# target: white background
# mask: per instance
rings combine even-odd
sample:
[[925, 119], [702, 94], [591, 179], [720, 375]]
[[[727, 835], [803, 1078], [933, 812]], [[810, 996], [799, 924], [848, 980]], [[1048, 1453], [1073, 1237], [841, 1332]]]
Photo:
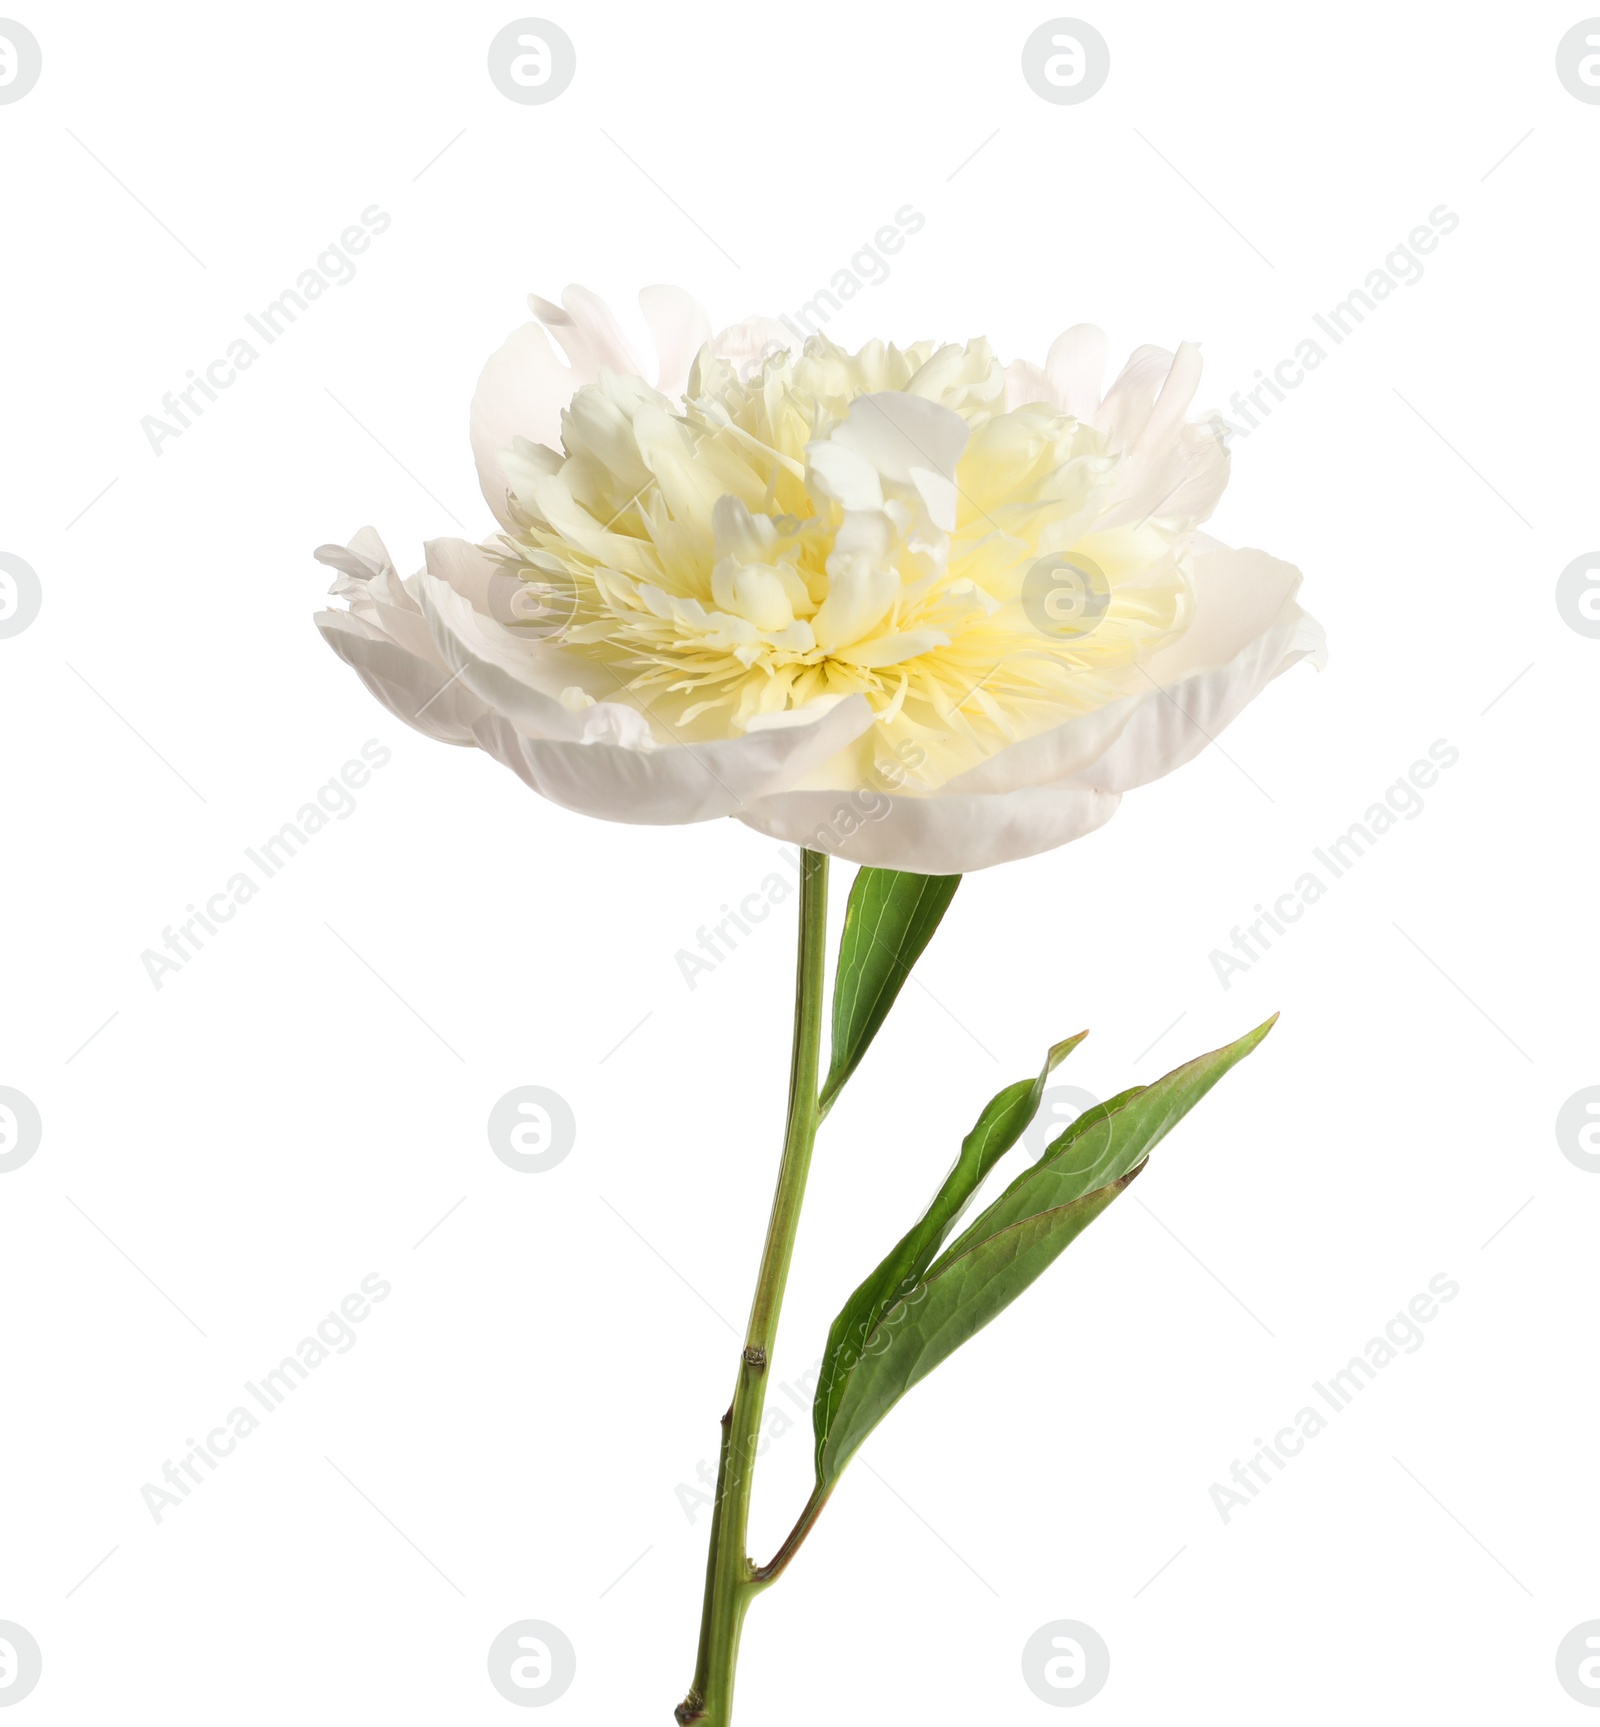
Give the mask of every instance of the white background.
[[[1595, 1081], [1593, 686], [1600, 645], [1562, 622], [1555, 576], [1600, 539], [1596, 510], [1593, 194], [1600, 122], [1554, 75], [1572, 8], [1094, 6], [1112, 75], [1085, 105], [1049, 106], [1020, 77], [1021, 43], [1052, 12], [1023, 6], [554, 7], [579, 56], [572, 88], [548, 107], [507, 102], [484, 71], [505, 6], [27, 7], [44, 77], [0, 117], [5, 381], [0, 546], [39, 571], [41, 616], [0, 648], [6, 867], [0, 1077], [39, 1105], [43, 1148], [0, 1185], [5, 1397], [0, 1612], [40, 1640], [45, 1680], [21, 1707], [39, 1722], [508, 1721], [483, 1665], [493, 1635], [525, 1616], [561, 1625], [580, 1663], [554, 1722], [667, 1722], [691, 1675], [705, 1539], [674, 1493], [715, 1452], [777, 1159], [790, 1019], [793, 902], [691, 993], [673, 956], [775, 867], [776, 845], [731, 822], [681, 829], [614, 828], [545, 805], [485, 756], [431, 744], [380, 711], [310, 626], [329, 577], [309, 553], [372, 522], [407, 570], [429, 536], [489, 532], [465, 437], [476, 370], [538, 293], [585, 281], [625, 313], [644, 282], [680, 281], [724, 321], [797, 308], [908, 202], [927, 226], [828, 329], [838, 339], [989, 336], [1004, 354], [1037, 355], [1070, 322], [1100, 321], [1116, 349], [1201, 339], [1216, 407], [1280, 359], [1440, 203], [1460, 227], [1236, 452], [1215, 534], [1299, 563], [1333, 659], [1285, 676], [1208, 753], [1071, 848], [971, 878], [820, 1143], [775, 1376], [807, 1368], [841, 1299], [921, 1207], [983, 1100], [1084, 1024], [1095, 1034], [1059, 1077], [1107, 1096], [1283, 1010], [1278, 1031], [1161, 1149], [1144, 1179], [1029, 1295], [905, 1403], [869, 1443], [798, 1562], [748, 1621], [740, 1721], [1046, 1721], [1018, 1659], [1045, 1620], [1087, 1620], [1112, 1649], [1096, 1722], [1566, 1721], [1579, 1713], [1554, 1677], [1556, 1643], [1600, 1610], [1593, 1433], [1598, 1180], [1561, 1156], [1552, 1123], [1566, 1098]], [[372, 1271], [394, 1286], [358, 1334], [158, 1527], [139, 1492]], [[1440, 1271], [1461, 1294], [1268, 1489], [1224, 1526], [1208, 1492]], [[158, 992], [139, 958], [374, 737], [394, 756], [337, 820]], [[155, 456], [139, 426], [373, 203], [393, 226], [202, 419]], [[1461, 760], [1260, 962], [1222, 988], [1209, 958], [1441, 737]], [[496, 1098], [525, 1082], [558, 1089], [578, 1114], [578, 1149], [551, 1174], [516, 1174], [490, 1155], [483, 1124]], [[754, 1544], [764, 1558], [805, 1496], [805, 1423], [772, 1447], [757, 1486]]]

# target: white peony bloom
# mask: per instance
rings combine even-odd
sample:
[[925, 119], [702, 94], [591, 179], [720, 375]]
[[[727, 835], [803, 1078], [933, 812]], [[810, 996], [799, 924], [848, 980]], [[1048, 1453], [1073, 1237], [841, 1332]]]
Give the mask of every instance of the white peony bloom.
[[762, 832], [857, 862], [927, 873], [959, 873], [1044, 851], [1098, 828], [1126, 792], [1188, 761], [1283, 669], [1324, 652], [1321, 629], [1296, 604], [1299, 572], [1257, 550], [1234, 551], [1199, 534], [1229, 475], [1219, 423], [1186, 419], [1201, 371], [1196, 348], [1139, 348], [1103, 395], [1106, 338], [1086, 325], [1059, 336], [1043, 366], [998, 363], [985, 341], [844, 350], [815, 335], [796, 353], [782, 324], [754, 318], [713, 338], [705, 314], [680, 290], [652, 287], [639, 296], [660, 355], [653, 386], [603, 303], [574, 287], [562, 307], [531, 300], [538, 322], [521, 327], [485, 366], [471, 411], [472, 442], [483, 491], [503, 530], [494, 543], [430, 542], [424, 570], [402, 582], [373, 531], [316, 555], [337, 568], [348, 609], [318, 614], [323, 635], [394, 714], [437, 739], [484, 748], [556, 803], [611, 820], [658, 824], [734, 816]]

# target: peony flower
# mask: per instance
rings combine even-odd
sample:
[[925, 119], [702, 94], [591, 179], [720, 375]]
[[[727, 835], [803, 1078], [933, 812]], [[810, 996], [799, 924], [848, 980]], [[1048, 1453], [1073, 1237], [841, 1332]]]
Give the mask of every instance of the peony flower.
[[[1299, 572], [1259, 551], [1234, 551], [1200, 534], [1229, 474], [1220, 422], [1187, 417], [1200, 375], [1197, 349], [1138, 349], [1104, 394], [1106, 338], [1084, 325], [1059, 336], [1042, 367], [998, 361], [986, 341], [845, 349], [816, 334], [797, 350], [783, 325], [755, 318], [713, 337], [706, 315], [677, 289], [649, 288], [640, 299], [658, 351], [653, 384], [603, 304], [579, 288], [515, 333], [484, 369], [470, 416], [477, 472], [501, 533], [489, 543], [431, 542], [423, 570], [402, 581], [374, 532], [321, 551], [347, 608], [318, 615], [324, 636], [396, 715], [436, 739], [483, 748], [563, 807], [616, 820], [660, 825], [729, 816], [800, 846], [794, 1021], [783, 1155], [732, 1400], [723, 1418], [694, 1676], [675, 1717], [687, 1727], [731, 1727], [741, 1629], [749, 1606], [795, 1560], [853, 1456], [916, 1384], [1022, 1294], [1145, 1169], [1152, 1149], [1271, 1029], [1273, 1022], [1080, 1114], [962, 1228], [981, 1187], [1031, 1126], [1051, 1074], [1086, 1034], [1048, 1043], [1043, 1063], [985, 1104], [932, 1201], [847, 1298], [830, 1328], [813, 1402], [815, 1486], [770, 1563], [751, 1559], [749, 1509], [770, 1368], [817, 1130], [854, 1074], [967, 871], [1060, 846], [1107, 821], [1123, 794], [1189, 760], [1284, 668], [1323, 651], [1321, 630], [1296, 604]], [[831, 1050], [823, 1070], [830, 853], [855, 861], [831, 992]]]
[[318, 614], [323, 635], [394, 714], [434, 738], [487, 750], [542, 795], [581, 813], [652, 825], [733, 816], [764, 833], [869, 866], [955, 874], [1048, 850], [1100, 827], [1127, 792], [1187, 762], [1289, 665], [1323, 656], [1322, 630], [1298, 606], [1299, 571], [1257, 550], [1232, 550], [1198, 532], [1226, 486], [1229, 462], [1219, 421], [1186, 418], [1201, 374], [1197, 348], [1139, 348], [1105, 392], [1106, 337], [1081, 324], [1056, 339], [1043, 366], [998, 360], [985, 340], [844, 349], [815, 334], [797, 352], [785, 326], [756, 318], [713, 337], [706, 315], [679, 289], [649, 288], [639, 298], [659, 354], [652, 384], [604, 304], [574, 287], [561, 307], [533, 298], [534, 315], [485, 366], [471, 410], [471, 436], [480, 482], [502, 532], [490, 543], [430, 542], [424, 569], [403, 582], [373, 531], [319, 552], [349, 609]]

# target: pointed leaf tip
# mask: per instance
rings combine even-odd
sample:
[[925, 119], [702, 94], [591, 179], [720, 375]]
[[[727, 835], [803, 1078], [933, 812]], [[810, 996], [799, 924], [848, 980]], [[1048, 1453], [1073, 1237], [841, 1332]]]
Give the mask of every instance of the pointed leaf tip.
[[1048, 1052], [1046, 1072], [1051, 1072], [1088, 1037], [1090, 1031], [1086, 1029], [1052, 1046]]

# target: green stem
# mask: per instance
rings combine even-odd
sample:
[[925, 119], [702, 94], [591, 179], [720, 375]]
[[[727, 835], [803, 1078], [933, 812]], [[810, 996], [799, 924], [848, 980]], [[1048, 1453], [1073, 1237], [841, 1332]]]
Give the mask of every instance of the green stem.
[[784, 1149], [732, 1405], [724, 1420], [699, 1649], [693, 1687], [675, 1714], [680, 1724], [703, 1723], [705, 1727], [730, 1727], [740, 1632], [751, 1600], [777, 1575], [770, 1566], [758, 1572], [748, 1556], [748, 1523], [754, 1460], [761, 1427], [767, 1379], [819, 1117], [818, 1094], [826, 956], [827, 855], [803, 851], [793, 1046]]

